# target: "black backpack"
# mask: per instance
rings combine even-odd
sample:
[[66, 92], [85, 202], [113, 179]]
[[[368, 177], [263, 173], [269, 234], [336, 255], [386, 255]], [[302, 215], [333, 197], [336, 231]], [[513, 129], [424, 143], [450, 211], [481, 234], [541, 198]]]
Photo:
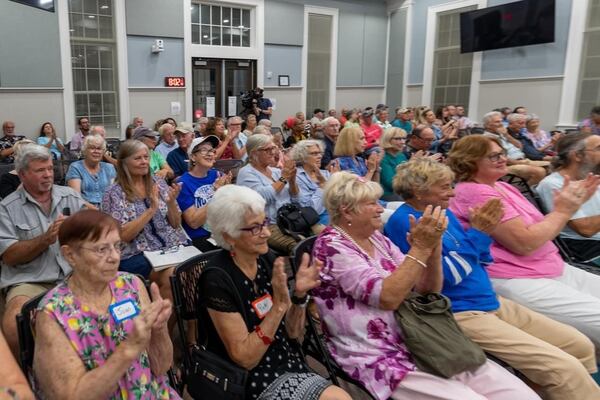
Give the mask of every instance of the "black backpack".
[[314, 225], [318, 223], [320, 218], [316, 211], [311, 207], [301, 207], [293, 203], [282, 205], [277, 212], [277, 224], [279, 228], [283, 233], [291, 236], [298, 241], [313, 235], [311, 228]]

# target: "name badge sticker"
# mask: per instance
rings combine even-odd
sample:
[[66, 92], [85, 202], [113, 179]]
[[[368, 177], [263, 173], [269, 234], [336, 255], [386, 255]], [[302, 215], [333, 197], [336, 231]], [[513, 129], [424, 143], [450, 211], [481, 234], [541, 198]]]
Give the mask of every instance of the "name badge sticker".
[[128, 299], [123, 301], [113, 304], [109, 306], [109, 310], [114, 319], [118, 324], [126, 320], [133, 318], [139, 314], [140, 311], [132, 299]]
[[273, 305], [272, 296], [268, 293], [263, 296], [253, 301], [251, 304], [257, 315], [261, 319], [263, 319], [265, 315], [269, 312]]

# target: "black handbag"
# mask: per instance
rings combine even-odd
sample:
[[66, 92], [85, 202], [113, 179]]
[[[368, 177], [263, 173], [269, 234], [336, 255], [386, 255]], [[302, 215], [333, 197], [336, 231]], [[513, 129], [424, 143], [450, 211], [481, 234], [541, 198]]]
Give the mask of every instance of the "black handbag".
[[[195, 399], [208, 399], [241, 400], [245, 399], [245, 390], [248, 372], [247, 370], [233, 363], [210, 351], [204, 346], [195, 346], [192, 350], [191, 354], [192, 362], [192, 370], [186, 375], [187, 392]], [[242, 300], [230, 276], [222, 269], [215, 267], [209, 267], [204, 270], [203, 274], [212, 270], [219, 271], [223, 275], [235, 294], [244, 320], [247, 324], [247, 317]]]
[[301, 207], [293, 203], [282, 205], [277, 212], [277, 224], [279, 228], [283, 233], [291, 236], [298, 241], [310, 236], [312, 236], [312, 226], [318, 223], [320, 218], [316, 211], [311, 207]]
[[422, 371], [446, 378], [450, 378], [458, 373], [475, 370], [486, 362], [486, 357], [482, 349], [462, 332], [451, 311], [451, 300], [439, 293], [431, 293], [423, 296], [413, 292], [407, 296], [405, 300], [395, 312], [395, 317], [404, 334], [404, 342], [413, 357], [416, 366]]

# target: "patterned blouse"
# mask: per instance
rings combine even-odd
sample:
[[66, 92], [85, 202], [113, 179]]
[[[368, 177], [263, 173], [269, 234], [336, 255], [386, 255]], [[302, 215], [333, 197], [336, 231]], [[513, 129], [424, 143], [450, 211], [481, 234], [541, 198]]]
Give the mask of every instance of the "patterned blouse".
[[[384, 278], [388, 277], [403, 260], [404, 256], [396, 246], [378, 231], [370, 237], [389, 254], [381, 255], [377, 249], [373, 260], [358, 247], [332, 227], [327, 227], [320, 235], [314, 246], [313, 256], [325, 263], [320, 274], [321, 285], [312, 291], [321, 316], [324, 334], [330, 352], [335, 360], [345, 372], [362, 383], [377, 399], [387, 399], [407, 373], [414, 370], [414, 365], [410, 354], [403, 342], [403, 334], [395, 320], [393, 312], [380, 309], [379, 304]], [[390, 261], [385, 257], [391, 257], [395, 262]]]
[[[151, 220], [133, 240], [127, 244], [121, 255], [122, 260], [127, 259], [144, 251], [154, 251], [179, 245], [186, 244], [188, 240], [182, 227], [174, 228], [169, 224], [167, 217], [167, 205], [165, 201], [169, 188], [164, 180], [157, 177], [153, 177], [154, 181], [159, 187], [160, 198], [159, 203], [159, 210], [156, 212]], [[105, 191], [102, 201], [101, 210], [107, 213], [117, 220], [122, 225], [132, 221], [140, 217], [150, 206], [149, 200], [145, 199], [138, 199], [133, 202], [128, 201], [122, 188], [119, 184], [113, 184]]]
[[[118, 324], [109, 312], [100, 315], [93, 312], [74, 295], [66, 282], [62, 282], [48, 293], [39, 304], [38, 310], [44, 312], [55, 320], [62, 328], [74, 349], [81, 359], [88, 372], [103, 365], [121, 342], [125, 341], [133, 328], [133, 320], [129, 319]], [[155, 376], [151, 371], [148, 353], [144, 351], [131, 365], [127, 371], [118, 382], [118, 389], [111, 395], [110, 399], [132, 400], [169, 399], [180, 399], [179, 395], [168, 385], [168, 380], [166, 376]], [[146, 290], [137, 286], [137, 282], [131, 274], [119, 272], [116, 278], [109, 283], [112, 294], [111, 304], [126, 300], [131, 298], [140, 308], [139, 290]]]
[[[0, 140], [0, 151], [12, 148], [16, 142], [26, 138], [22, 135], [4, 135]], [[14, 163], [14, 153], [10, 155], [1, 159], [2, 162], [7, 163]]]

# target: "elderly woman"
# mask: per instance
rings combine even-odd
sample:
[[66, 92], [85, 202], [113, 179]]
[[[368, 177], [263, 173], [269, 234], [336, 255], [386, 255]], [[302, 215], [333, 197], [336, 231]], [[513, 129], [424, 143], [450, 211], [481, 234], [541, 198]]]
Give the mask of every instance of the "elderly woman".
[[145, 127], [139, 127], [134, 130], [133, 139], [138, 140], [145, 144], [149, 148], [150, 164], [150, 172], [160, 178], [164, 179], [173, 178], [174, 174], [173, 170], [169, 165], [161, 154], [155, 150], [158, 142], [158, 132], [157, 132]]
[[[589, 374], [596, 370], [593, 344], [582, 334], [575, 329], [530, 310], [510, 300], [497, 296], [485, 268], [493, 261], [490, 252], [491, 239], [488, 235], [496, 228], [503, 215], [502, 204], [499, 199], [491, 199], [482, 206], [474, 209], [470, 216], [471, 226], [465, 230], [451, 210], [447, 210], [448, 227], [442, 238], [443, 293], [450, 298], [455, 317], [464, 332], [487, 352], [509, 364], [541, 388], [545, 399], [591, 399], [599, 396], [599, 389]], [[399, 166], [394, 182], [394, 188], [407, 202], [397, 209], [385, 225], [385, 234], [404, 252], [410, 251], [411, 246], [407, 238], [411, 228], [410, 218], [419, 219], [429, 205], [446, 209], [454, 193], [452, 186], [455, 175], [447, 166], [429, 159], [416, 159]]]
[[481, 206], [490, 199], [499, 199], [505, 211], [497, 227], [490, 232], [493, 242], [491, 248], [493, 262], [486, 268], [499, 295], [519, 303], [554, 319], [573, 326], [587, 335], [600, 350], [600, 277], [565, 263], [552, 241], [562, 230], [575, 212], [594, 194], [600, 179], [591, 175], [583, 181], [571, 182], [567, 179], [561, 190], [555, 192], [553, 210], [545, 216], [514, 187], [499, 180], [507, 171], [506, 153], [497, 139], [481, 135], [471, 135], [463, 138], [456, 142], [450, 154], [448, 164], [455, 173], [458, 181], [455, 190], [455, 197], [449, 201], [451, 210], [464, 225], [469, 225], [471, 220], [471, 209]]
[[187, 238], [181, 226], [181, 213], [176, 200], [182, 187], [176, 183], [169, 187], [164, 180], [151, 174], [149, 170], [149, 148], [140, 141], [130, 140], [121, 144], [118, 156], [117, 175], [115, 183], [106, 190], [100, 208], [117, 220], [122, 226], [121, 239], [125, 244], [121, 256], [119, 270], [138, 274], [157, 282], [164, 297], [171, 298], [169, 278], [172, 268], [153, 273], [152, 266], [144, 256], [143, 251], [155, 251], [180, 245], [187, 243]]
[[239, 170], [236, 183], [242, 186], [246, 186], [258, 192], [266, 201], [266, 214], [271, 234], [269, 238], [269, 245], [276, 250], [288, 254], [292, 251], [296, 244], [296, 240], [292, 237], [284, 234], [277, 225], [277, 212], [280, 207], [286, 204], [298, 201], [299, 190], [296, 177], [297, 172], [294, 160], [286, 160], [282, 169], [272, 167], [275, 163], [275, 155], [278, 151], [278, 147], [273, 143], [273, 139], [270, 135], [256, 134], [249, 137], [246, 146], [248, 157], [248, 164]]
[[167, 328], [167, 321], [171, 313], [171, 302], [162, 299], [156, 285], [152, 284], [150, 297], [142, 281], [133, 274], [118, 272], [120, 255], [125, 245], [121, 240], [119, 223], [108, 215], [95, 210], [83, 210], [66, 219], [60, 227], [58, 236], [62, 254], [74, 271], [70, 276], [47, 294], [40, 303], [36, 320], [36, 334], [34, 368], [44, 398], [55, 399], [181, 399], [168, 384], [166, 373], [170, 367], [173, 354], [172, 345]]
[[384, 151], [384, 155], [380, 163], [381, 168], [380, 177], [380, 182], [384, 191], [384, 198], [390, 200], [399, 200], [398, 196], [393, 193], [392, 182], [395, 175], [397, 166], [407, 161], [406, 155], [403, 152], [405, 146], [407, 135], [403, 129], [394, 127], [385, 130], [380, 140], [380, 148]]
[[61, 139], [57, 135], [55, 129], [52, 123], [46, 121], [41, 127], [39, 136], [37, 140], [37, 143], [46, 147], [50, 150], [55, 160], [62, 160], [65, 149]]
[[350, 127], [342, 129], [335, 144], [334, 155], [338, 161], [340, 170], [347, 170], [368, 180], [379, 181], [379, 156], [377, 152], [372, 152], [366, 162], [359, 154], [363, 153], [366, 147], [365, 135], [360, 127]]
[[213, 168], [215, 161], [215, 153], [220, 143], [219, 139], [215, 136], [207, 136], [194, 139], [188, 149], [190, 170], [182, 175], [178, 180], [182, 190], [177, 198], [178, 205], [182, 211], [183, 227], [195, 246], [203, 252], [216, 249], [214, 245], [208, 241], [211, 235], [204, 227], [207, 215], [207, 205], [212, 199], [216, 190], [223, 185], [231, 183], [231, 174], [224, 175]]
[[555, 144], [561, 135], [556, 135], [552, 136], [546, 131], [540, 128], [540, 120], [538, 116], [534, 114], [529, 114], [526, 118], [526, 128], [527, 130], [526, 135], [532, 142], [535, 148], [539, 151], [545, 154], [554, 154], [553, 149]]
[[326, 225], [330, 219], [323, 204], [323, 188], [330, 176], [330, 171], [335, 172], [339, 169], [335, 160], [331, 165], [330, 170], [320, 170], [321, 160], [323, 156], [324, 148], [323, 142], [315, 140], [305, 140], [298, 143], [294, 148], [292, 154], [293, 159], [298, 165], [296, 174], [299, 193], [299, 197], [298, 201], [302, 207], [312, 207], [320, 216], [320, 224]]
[[431, 109], [426, 108], [421, 111], [419, 118], [419, 122], [434, 130], [435, 139], [432, 143], [430, 149], [431, 151], [446, 154], [452, 146], [453, 142], [458, 138], [458, 128], [456, 125], [457, 120], [450, 119], [442, 124], [436, 124], [436, 115]]
[[[346, 393], [315, 373], [311, 373], [300, 354], [296, 339], [303, 336], [308, 291], [319, 285], [318, 275], [320, 267], [318, 262], [309, 265], [309, 257], [305, 256], [295, 276], [294, 287], [291, 297], [288, 288], [283, 259], [274, 257], [267, 244], [270, 235], [269, 220], [265, 214], [265, 200], [256, 192], [248, 188], [235, 185], [227, 185], [216, 192], [212, 202], [208, 206], [208, 221], [215, 239], [223, 250], [210, 260], [206, 267], [216, 266], [230, 276], [234, 288], [222, 274], [210, 270], [201, 275], [200, 288], [201, 320], [207, 331], [209, 349], [249, 371], [245, 398], [262, 400], [281, 399], [325, 400], [329, 399], [344, 400], [350, 398]], [[236, 291], [242, 303], [237, 301]]]
[[113, 182], [116, 176], [116, 171], [113, 165], [102, 161], [103, 156], [106, 150], [106, 142], [100, 135], [89, 135], [85, 137], [82, 146], [82, 151], [83, 159], [74, 162], [70, 164], [65, 178], [67, 185], [81, 194], [85, 201], [95, 208], [99, 208], [105, 191]]
[[243, 129], [243, 133], [247, 136], [251, 136], [253, 134], [254, 130], [257, 126], [257, 124], [256, 115], [252, 114], [248, 114], [248, 116], [246, 117]]
[[[21, 180], [15, 168], [14, 169], [4, 174], [0, 175], [0, 200], [6, 197], [17, 189], [21, 183]], [[18, 158], [20, 152], [23, 146], [30, 144], [34, 144], [33, 140], [26, 139], [22, 139], [13, 145], [14, 155], [15, 159]]]
[[383, 209], [377, 201], [383, 192], [379, 185], [346, 172], [341, 172], [333, 175], [325, 188], [324, 199], [332, 224], [319, 235], [313, 250], [313, 256], [324, 263], [320, 273], [322, 285], [312, 291], [319, 310], [328, 347], [335, 360], [349, 375], [358, 380], [376, 399], [448, 399], [455, 400], [482, 399], [538, 399], [536, 395], [515, 377], [499, 366], [488, 361], [474, 371], [460, 373], [449, 380], [416, 369], [410, 352], [403, 342], [403, 336], [393, 313], [413, 290], [421, 294], [440, 291], [443, 282], [440, 259], [441, 238], [447, 224], [446, 212], [439, 207], [427, 207], [418, 223], [412, 220], [411, 238], [412, 249], [405, 255], [379, 231], [382, 226], [381, 216]]

